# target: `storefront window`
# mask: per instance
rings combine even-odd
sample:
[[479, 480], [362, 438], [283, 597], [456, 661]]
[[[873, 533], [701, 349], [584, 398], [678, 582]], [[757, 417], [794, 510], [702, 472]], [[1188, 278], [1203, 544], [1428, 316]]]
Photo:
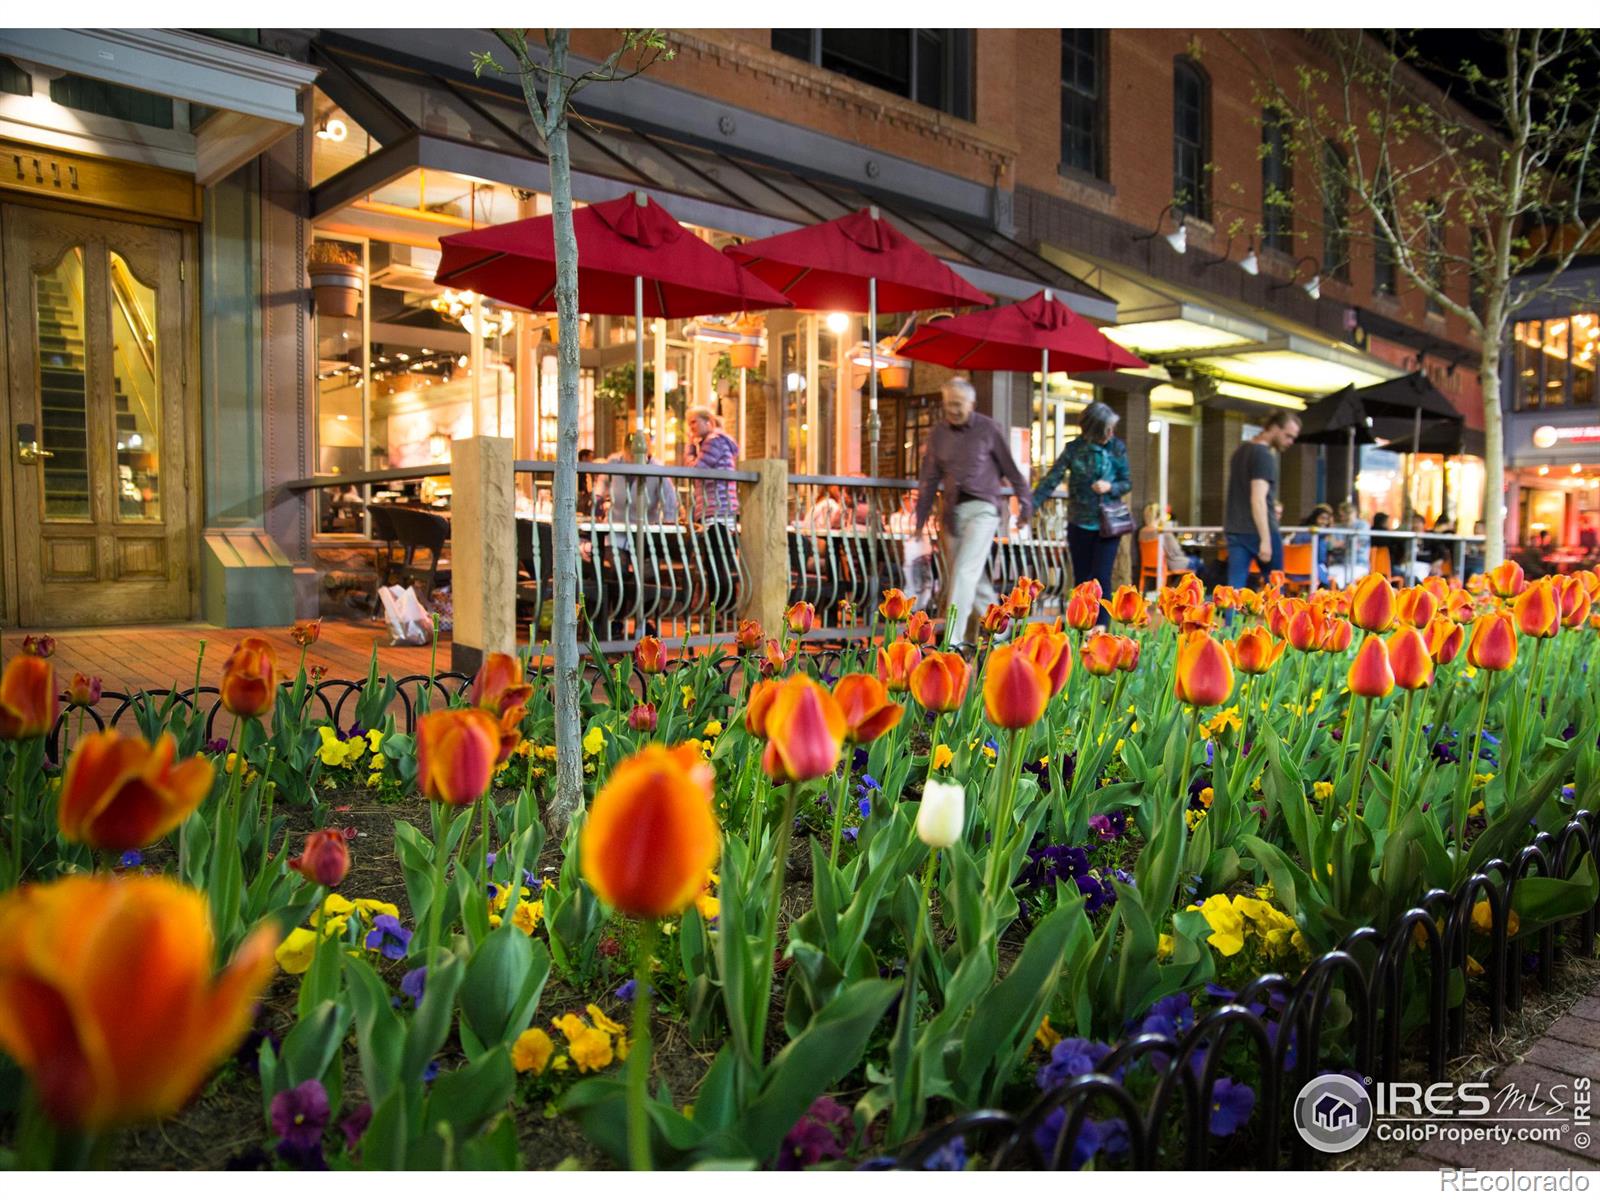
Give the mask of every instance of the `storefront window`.
[[1572, 370], [1571, 401], [1572, 405], [1592, 405], [1597, 401], [1596, 380], [1597, 360], [1600, 356], [1600, 316], [1595, 313], [1579, 313], [1572, 317], [1570, 334]]
[[1545, 377], [1542, 395], [1544, 408], [1563, 406], [1567, 398], [1565, 393], [1570, 323], [1566, 318], [1559, 318], [1545, 321], [1542, 351], [1544, 362]]
[[1597, 399], [1596, 378], [1597, 358], [1600, 354], [1600, 314], [1587, 312], [1516, 322], [1513, 332], [1513, 406], [1520, 410], [1594, 404]]

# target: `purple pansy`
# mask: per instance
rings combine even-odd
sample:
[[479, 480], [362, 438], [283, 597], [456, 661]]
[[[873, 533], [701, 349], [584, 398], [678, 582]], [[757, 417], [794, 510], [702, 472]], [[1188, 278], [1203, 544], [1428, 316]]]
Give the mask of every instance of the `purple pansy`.
[[1211, 1134], [1218, 1137], [1231, 1136], [1246, 1125], [1253, 1110], [1255, 1099], [1255, 1092], [1247, 1085], [1223, 1077], [1217, 1079], [1211, 1096], [1209, 1126]]
[[404, 928], [396, 918], [386, 914], [379, 914], [374, 921], [373, 928], [365, 938], [366, 949], [379, 951], [384, 957], [392, 961], [398, 961], [406, 958], [413, 932]]

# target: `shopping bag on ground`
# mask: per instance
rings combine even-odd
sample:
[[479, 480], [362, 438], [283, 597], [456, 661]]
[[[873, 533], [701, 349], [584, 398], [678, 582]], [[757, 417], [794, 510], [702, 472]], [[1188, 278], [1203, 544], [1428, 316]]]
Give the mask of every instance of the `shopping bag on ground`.
[[387, 624], [391, 634], [391, 645], [425, 645], [431, 640], [431, 622], [412, 588], [395, 586], [379, 588], [379, 597], [384, 609]]

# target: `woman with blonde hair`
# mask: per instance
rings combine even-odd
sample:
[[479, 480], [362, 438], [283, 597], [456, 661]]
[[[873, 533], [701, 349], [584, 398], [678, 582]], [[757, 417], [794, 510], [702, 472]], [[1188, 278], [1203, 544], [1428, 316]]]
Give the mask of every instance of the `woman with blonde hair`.
[[1158, 503], [1152, 502], [1145, 505], [1142, 511], [1143, 523], [1138, 535], [1140, 543], [1159, 542], [1162, 546], [1165, 571], [1169, 573], [1197, 570], [1199, 565], [1187, 555], [1175, 536], [1167, 526], [1166, 516]]

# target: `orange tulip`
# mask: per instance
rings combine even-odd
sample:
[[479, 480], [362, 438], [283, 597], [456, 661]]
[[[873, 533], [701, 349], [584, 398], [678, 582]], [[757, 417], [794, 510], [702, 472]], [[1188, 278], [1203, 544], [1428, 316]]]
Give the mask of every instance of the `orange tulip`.
[[1456, 587], [1450, 591], [1445, 602], [1444, 608], [1452, 620], [1463, 624], [1471, 621], [1475, 615], [1476, 607], [1475, 599], [1469, 592]]
[[1561, 630], [1562, 606], [1555, 593], [1552, 577], [1546, 577], [1526, 587], [1512, 603], [1512, 610], [1521, 633], [1527, 636], [1541, 638], [1552, 638]]
[[1287, 643], [1274, 639], [1268, 630], [1260, 626], [1253, 626], [1246, 630], [1235, 640], [1225, 643], [1231, 661], [1236, 669], [1245, 674], [1256, 675], [1262, 674], [1269, 670], [1283, 653]]
[[1199, 605], [1204, 599], [1204, 586], [1201, 580], [1192, 572], [1188, 572], [1179, 578], [1178, 584], [1174, 585], [1174, 590], [1183, 604], [1187, 606]]
[[1233, 690], [1233, 669], [1229, 655], [1222, 645], [1204, 632], [1192, 632], [1180, 636], [1175, 671], [1174, 693], [1178, 699], [1196, 707], [1207, 707], [1224, 703]]
[[955, 652], [929, 651], [910, 673], [909, 688], [919, 705], [930, 712], [952, 712], [959, 708], [964, 701], [969, 684], [970, 670], [965, 660]]
[[1349, 648], [1353, 639], [1354, 627], [1349, 621], [1342, 619], [1332, 619], [1327, 622], [1322, 635], [1320, 646], [1321, 651], [1328, 653], [1341, 653]]
[[749, 652], [759, 649], [765, 636], [760, 623], [754, 620], [740, 620], [735, 641], [742, 652]]
[[637, 670], [642, 674], [649, 675], [661, 673], [666, 667], [666, 652], [659, 638], [647, 634], [637, 642], [634, 652], [634, 659]]
[[1363, 641], [1348, 671], [1347, 680], [1350, 692], [1354, 695], [1370, 698], [1380, 698], [1389, 694], [1395, 686], [1395, 679], [1387, 648], [1381, 638], [1369, 633]]
[[70, 705], [81, 707], [92, 707], [100, 701], [104, 684], [100, 676], [86, 676], [80, 672], [75, 672], [67, 691], [67, 697]]
[[833, 695], [844, 716], [847, 728], [846, 737], [850, 742], [860, 744], [870, 743], [889, 731], [899, 722], [904, 712], [903, 706], [890, 701], [886, 688], [875, 676], [862, 673], [843, 675], [834, 686]]
[[912, 613], [907, 620], [904, 635], [907, 640], [922, 646], [932, 645], [935, 639], [935, 632], [931, 618], [925, 611], [919, 610]]
[[[1430, 623], [1439, 607], [1442, 598], [1436, 595], [1433, 589], [1418, 586], [1406, 589], [1397, 595], [1395, 609], [1399, 620], [1417, 629], [1424, 628]], [[1441, 578], [1436, 576], [1429, 576], [1430, 580]]]
[[517, 656], [500, 652], [492, 652], [487, 655], [473, 679], [469, 694], [472, 705], [502, 716], [513, 709], [525, 705], [534, 692], [533, 685], [525, 682], [522, 664]]
[[1262, 609], [1262, 597], [1256, 590], [1245, 587], [1235, 589], [1235, 598], [1236, 606], [1241, 610], [1252, 613], [1260, 613]]
[[304, 648], [316, 643], [320, 637], [322, 623], [320, 619], [296, 621], [291, 628], [291, 636], [297, 645]]
[[1487, 573], [1487, 581], [1495, 595], [1503, 599], [1518, 596], [1523, 590], [1526, 582], [1524, 569], [1515, 561], [1508, 559], [1503, 561]]
[[1290, 626], [1296, 616], [1306, 611], [1309, 607], [1305, 601], [1291, 598], [1266, 603], [1265, 611], [1267, 628], [1276, 637], [1281, 639], [1289, 637]]
[[1468, 663], [1478, 669], [1500, 671], [1509, 669], [1515, 665], [1518, 651], [1517, 627], [1509, 613], [1499, 611], [1481, 615], [1474, 621], [1467, 649]]
[[[1085, 631], [1094, 627], [1099, 619], [1099, 601], [1075, 588], [1068, 600], [1065, 611], [1065, 621], [1068, 626], [1079, 631]], [[1098, 591], [1098, 584], [1094, 590]]]
[[1592, 607], [1593, 601], [1583, 581], [1575, 575], [1556, 577], [1556, 588], [1561, 607], [1562, 623], [1567, 628], [1580, 627], [1586, 620]]
[[1104, 677], [1116, 671], [1121, 649], [1121, 639], [1108, 633], [1098, 632], [1086, 638], [1081, 648], [1080, 659], [1084, 668], [1091, 676]]
[[471, 805], [488, 790], [501, 750], [501, 728], [496, 719], [481, 708], [443, 710], [423, 715], [418, 722], [416, 736], [418, 784], [426, 799], [452, 805]]
[[1004, 633], [1009, 626], [1012, 616], [1008, 600], [1007, 604], [990, 604], [986, 610], [980, 622], [980, 630], [991, 637]]
[[714, 771], [695, 748], [686, 744], [670, 749], [653, 744], [619, 762], [591, 804], [579, 838], [580, 870], [596, 895], [613, 908], [634, 917], [658, 919], [678, 915], [703, 889], [707, 871], [717, 862], [720, 834], [713, 809]]
[[1042, 715], [1052, 695], [1048, 674], [1039, 664], [1023, 652], [1017, 643], [1000, 646], [991, 652], [985, 665], [983, 691], [986, 714], [990, 722], [1001, 728], [1020, 729], [1031, 727]]
[[1149, 619], [1148, 605], [1142, 594], [1136, 589], [1126, 584], [1118, 588], [1110, 601], [1103, 604], [1106, 610], [1113, 619], [1122, 624], [1138, 627], [1147, 623]]
[[171, 734], [162, 734], [153, 747], [140, 736], [124, 736], [112, 728], [83, 736], [69, 758], [58, 802], [58, 824], [64, 838], [96, 849], [122, 851], [150, 845], [181, 824], [207, 798], [216, 772], [213, 763], [202, 755], [174, 764], [178, 745]]
[[1140, 658], [1142, 646], [1141, 642], [1135, 638], [1125, 637], [1120, 639], [1119, 653], [1117, 666], [1120, 671], [1131, 672], [1137, 668]]
[[1464, 644], [1465, 632], [1462, 626], [1448, 617], [1441, 615], [1434, 618], [1423, 633], [1430, 657], [1437, 665], [1447, 665], [1455, 659]]
[[248, 636], [238, 642], [224, 666], [221, 687], [221, 703], [226, 710], [238, 717], [263, 717], [272, 708], [277, 684], [277, 668], [275, 651], [270, 643], [260, 637]]
[[754, 683], [747, 695], [746, 701], [745, 726], [747, 731], [758, 737], [766, 737], [766, 718], [780, 685], [778, 680], [764, 679]]
[[1475, 573], [1468, 576], [1465, 587], [1468, 592], [1475, 596], [1486, 596], [1489, 592], [1489, 580], [1487, 575], [1483, 573]]
[[45, 658], [25, 654], [11, 659], [0, 678], [0, 740], [19, 740], [48, 734], [55, 722], [58, 706], [53, 667]]
[[1307, 652], [1320, 649], [1323, 637], [1331, 626], [1320, 605], [1303, 605], [1296, 609], [1287, 623], [1283, 636], [1287, 643], [1298, 651]]
[[1354, 625], [1369, 632], [1381, 633], [1386, 631], [1393, 625], [1395, 617], [1395, 592], [1387, 578], [1377, 573], [1371, 573], [1356, 583], [1351, 599], [1350, 619]]
[[890, 693], [903, 693], [909, 689], [911, 673], [922, 660], [922, 652], [914, 643], [898, 640], [878, 650], [877, 674]]
[[1208, 632], [1215, 626], [1215, 610], [1213, 604], [1192, 605], [1183, 610], [1180, 619], [1181, 632], [1203, 631]]
[[1067, 682], [1072, 668], [1072, 650], [1067, 635], [1055, 625], [1043, 623], [1030, 624], [1017, 642], [1018, 652], [1026, 655], [1044, 670], [1049, 681], [1052, 697], [1060, 692]]
[[338, 886], [348, 872], [350, 861], [348, 846], [344, 832], [335, 828], [313, 832], [307, 835], [301, 856], [288, 860], [287, 867], [313, 882], [330, 889]]
[[1600, 600], [1600, 574], [1590, 569], [1584, 568], [1574, 572], [1572, 577], [1580, 581], [1587, 592], [1590, 596], [1592, 601]]
[[878, 611], [884, 619], [893, 622], [898, 622], [906, 619], [912, 611], [915, 598], [907, 595], [897, 588], [892, 588], [885, 592]]
[[1229, 612], [1239, 607], [1239, 601], [1238, 590], [1228, 585], [1219, 585], [1212, 589], [1212, 602], [1218, 608]]
[[786, 650], [783, 644], [776, 639], [768, 638], [763, 651], [761, 669], [764, 674], [774, 676], [780, 674], [792, 660], [796, 652], [793, 648]]
[[1414, 626], [1402, 626], [1389, 636], [1386, 646], [1395, 684], [1405, 690], [1413, 690], [1430, 685], [1434, 676], [1434, 665], [1424, 637]]
[[832, 772], [837, 764], [847, 731], [846, 719], [833, 695], [806, 675], [792, 675], [781, 682], [766, 716], [765, 731], [768, 743], [761, 767], [775, 782], [800, 781], [822, 777]]
[[1034, 603], [1043, 590], [1043, 582], [1022, 576], [1003, 602], [1010, 615], [1016, 618], [1026, 617], [1031, 611]]
[[785, 622], [790, 632], [798, 636], [802, 636], [810, 632], [815, 627], [816, 615], [814, 605], [805, 601], [798, 601], [789, 607], [785, 614]]
[[277, 930], [269, 925], [250, 934], [221, 975], [213, 977], [214, 944], [205, 896], [165, 878], [79, 874], [15, 890], [0, 899], [0, 1046], [29, 1076], [46, 1113], [59, 1127], [99, 1130], [165, 1118], [177, 1112], [194, 1094], [211, 1070], [235, 1048], [249, 1027], [255, 1001], [273, 974]]

